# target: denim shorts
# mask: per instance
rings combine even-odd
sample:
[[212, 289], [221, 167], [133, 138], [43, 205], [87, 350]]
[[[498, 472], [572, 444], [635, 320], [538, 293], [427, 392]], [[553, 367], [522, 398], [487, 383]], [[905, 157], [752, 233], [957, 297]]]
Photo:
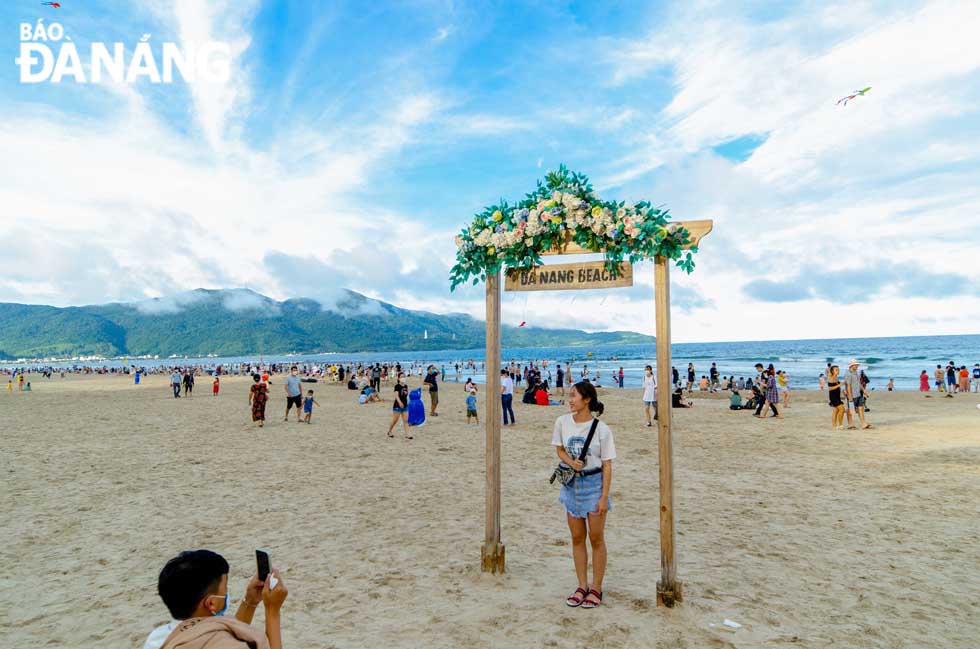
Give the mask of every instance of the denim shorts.
[[657, 403], [657, 401], [648, 401], [644, 400], [645, 407], [646, 406], [651, 407], [656, 405]]
[[407, 413], [408, 411], [408, 407], [403, 407], [401, 408], [397, 407], [393, 407], [393, 412], [398, 413]]
[[[603, 474], [601, 472], [592, 475], [575, 477], [569, 485], [562, 485], [559, 495], [559, 502], [564, 505], [566, 512], [573, 517], [586, 519], [589, 513], [595, 513], [602, 493]], [[608, 510], [612, 510], [611, 498], [608, 498]]]

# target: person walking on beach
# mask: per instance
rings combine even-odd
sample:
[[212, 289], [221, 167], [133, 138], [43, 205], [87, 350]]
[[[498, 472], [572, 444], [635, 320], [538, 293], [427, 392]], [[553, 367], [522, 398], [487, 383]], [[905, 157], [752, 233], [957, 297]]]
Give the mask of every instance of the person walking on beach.
[[778, 387], [782, 400], [783, 405], [785, 408], [789, 408], [791, 393], [789, 385], [790, 382], [789, 375], [784, 371], [777, 372]]
[[959, 392], [969, 393], [969, 372], [964, 364], [959, 371], [959, 384], [958, 388]]
[[298, 375], [298, 369], [295, 365], [290, 368], [290, 374], [285, 378], [283, 386], [287, 397], [285, 411], [284, 421], [288, 422], [288, 416], [291, 408], [295, 406], [297, 421], [299, 424], [302, 420], [301, 410], [302, 406], [302, 398], [301, 381]]
[[430, 399], [430, 416], [435, 417], [440, 415], [436, 412], [439, 401], [438, 388], [438, 372], [436, 366], [430, 366], [423, 383], [428, 386], [428, 388]]
[[171, 375], [171, 385], [173, 392], [174, 398], [180, 398], [180, 393], [182, 380], [180, 372], [175, 368]]
[[[846, 394], [858, 416], [862, 429], [870, 429], [874, 427], [865, 421], [865, 394], [858, 371], [859, 364], [857, 360], [852, 359], [849, 363], [849, 372], [844, 378], [844, 385]], [[856, 427], [849, 423], [848, 429], [853, 431]]]
[[919, 378], [920, 380], [920, 387], [919, 385], [920, 392], [928, 392], [930, 389], [929, 380], [930, 380], [927, 372], [924, 368], [921, 373]]
[[934, 373], [935, 383], [937, 388], [937, 392], [945, 392], [945, 374], [941, 366], [937, 364], [936, 369]]
[[620, 366], [618, 373], [618, 385], [620, 389], [624, 388], [624, 368]]
[[[643, 400], [645, 408], [646, 424], [647, 427], [652, 427], [652, 420], [658, 420], [657, 403], [657, 380], [652, 365], [646, 365], [643, 381]], [[651, 407], [653, 410], [653, 416], [651, 421]]]
[[252, 418], [253, 422], [258, 422], [258, 427], [264, 427], [265, 417], [265, 410], [268, 397], [268, 387], [259, 374], [253, 374], [253, 384], [250, 389], [248, 402], [251, 408]]
[[947, 397], [951, 397], [957, 390], [958, 385], [956, 377], [956, 371], [955, 366], [951, 360], [946, 367], [946, 383]]
[[687, 384], [686, 389], [689, 394], [693, 393], [696, 377], [695, 367], [694, 367], [693, 363], [689, 363], [687, 371]]
[[314, 390], [309, 390], [303, 404], [304, 422], [310, 425], [311, 421], [311, 418], [314, 406], [320, 407], [320, 404], [314, 399]]
[[503, 413], [503, 426], [508, 425], [508, 414], [510, 419], [510, 426], [516, 423], [512, 406], [514, 390], [514, 384], [513, 380], [505, 369], [502, 369], [500, 373], [501, 397], [501, 402]]
[[779, 403], [779, 396], [774, 368], [771, 364], [765, 375], [765, 399], [763, 403], [762, 413], [755, 416], [761, 419], [765, 419], [767, 411], [766, 406], [770, 407], [776, 417], [781, 419], [785, 418], [778, 411], [777, 406]]
[[832, 417], [832, 429], [839, 430], [843, 430], [844, 405], [841, 398], [841, 391], [842, 387], [839, 372], [839, 367], [835, 365], [830, 368], [830, 374], [828, 383], [829, 405], [833, 408]]
[[560, 363], [556, 363], [556, 390], [563, 398], [565, 394], [564, 386], [565, 374]]
[[193, 369], [189, 369], [185, 371], [182, 379], [183, 385], [184, 396], [189, 398], [192, 394], [194, 384]]
[[972, 379], [974, 388], [974, 392], [980, 393], [980, 363], [978, 363], [973, 366], [972, 373]]
[[719, 388], [719, 372], [715, 362], [713, 362], [709, 371], [709, 388], [710, 392], [717, 392]]
[[[576, 384], [570, 391], [568, 401], [571, 412], [557, 418], [554, 426], [552, 443], [561, 462], [576, 472], [572, 482], [561, 487], [559, 501], [565, 508], [567, 524], [571, 535], [573, 559], [578, 587], [565, 601], [571, 607], [595, 608], [601, 604], [603, 596], [603, 582], [607, 561], [607, 552], [604, 533], [607, 512], [611, 510], [610, 492], [613, 474], [612, 462], [617, 456], [612, 432], [606, 424], [597, 418], [604, 413], [604, 406], [598, 399], [594, 386], [584, 381]], [[588, 579], [588, 551], [586, 545], [587, 536], [592, 548], [593, 579], [590, 586]], [[585, 448], [584, 460], [578, 459]]]
[[396, 383], [394, 387], [394, 397], [392, 409], [392, 419], [386, 435], [390, 438], [394, 438], [393, 430], [399, 419], [403, 421], [403, 430], [406, 439], [413, 439], [413, 436], [409, 435], [408, 418], [408, 408], [409, 390], [404, 372], [399, 372]]

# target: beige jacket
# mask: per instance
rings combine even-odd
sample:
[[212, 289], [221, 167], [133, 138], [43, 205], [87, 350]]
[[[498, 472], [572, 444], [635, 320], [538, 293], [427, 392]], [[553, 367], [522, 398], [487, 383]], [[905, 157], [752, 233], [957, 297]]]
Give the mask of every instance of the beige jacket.
[[181, 622], [166, 639], [161, 649], [269, 649], [269, 643], [263, 632], [232, 617], [222, 616], [193, 618]]

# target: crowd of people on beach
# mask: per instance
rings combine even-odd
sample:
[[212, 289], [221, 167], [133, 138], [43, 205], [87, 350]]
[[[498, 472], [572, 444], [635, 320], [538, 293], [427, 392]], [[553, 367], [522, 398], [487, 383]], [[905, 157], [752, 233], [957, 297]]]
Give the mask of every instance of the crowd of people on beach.
[[[29, 374], [32, 370], [49, 379], [58, 374], [130, 375], [137, 385], [145, 375], [168, 374], [173, 399], [192, 399], [196, 382], [211, 380], [213, 397], [219, 395], [223, 376], [249, 376], [248, 405], [253, 423], [263, 428], [274, 382], [282, 384], [284, 403], [283, 420], [311, 424], [314, 409], [320, 407], [312, 386], [321, 382], [344, 385], [362, 405], [391, 402], [391, 418], [385, 434], [392, 439], [399, 422], [405, 440], [416, 439], [414, 429], [429, 417], [439, 417], [439, 393], [449, 378], [461, 383], [465, 398], [465, 422], [479, 424], [479, 390], [498, 390], [504, 426], [516, 426], [514, 395], [520, 393], [522, 406], [559, 406], [568, 411], [556, 417], [552, 439], [560, 465], [555, 474], [562, 477], [558, 500], [565, 511], [577, 588], [564, 601], [568, 607], [595, 608], [602, 604], [607, 551], [604, 533], [607, 514], [611, 509], [612, 464], [616, 454], [613, 432], [600, 418], [606, 408], [599, 399], [602, 377], [597, 367], [542, 360], [505, 361], [493, 389], [466, 375], [485, 371], [485, 364], [470, 360], [445, 365], [422, 361], [400, 362], [263, 363], [142, 367], [9, 368], [8, 390], [30, 390]], [[221, 641], [255, 642], [257, 646], [281, 647], [280, 610], [288, 592], [276, 570], [263, 579], [253, 575], [234, 617], [223, 615], [228, 609], [228, 563], [219, 555], [204, 549], [180, 553], [160, 573], [158, 590], [173, 619], [152, 632], [144, 648], [222, 646]], [[705, 374], [699, 374], [691, 362], [682, 375], [676, 366], [671, 368], [671, 408], [694, 408], [694, 394], [727, 394], [730, 411], [749, 410], [758, 418], [783, 418], [792, 401], [792, 379], [787, 372], [759, 362], [751, 376], [723, 375], [714, 362]], [[819, 390], [826, 391], [833, 430], [855, 429], [873, 429], [867, 418], [871, 379], [856, 358], [843, 367], [830, 362], [818, 379]], [[920, 376], [920, 390], [928, 396], [933, 387], [945, 396], [980, 391], [980, 363], [972, 369], [950, 362]], [[647, 364], [641, 381], [644, 422], [650, 428], [659, 419], [658, 378], [654, 364]], [[265, 605], [265, 630], [254, 629], [250, 623], [258, 605]], [[609, 389], [623, 389], [623, 367], [611, 375]], [[428, 392], [428, 409], [422, 401]]]

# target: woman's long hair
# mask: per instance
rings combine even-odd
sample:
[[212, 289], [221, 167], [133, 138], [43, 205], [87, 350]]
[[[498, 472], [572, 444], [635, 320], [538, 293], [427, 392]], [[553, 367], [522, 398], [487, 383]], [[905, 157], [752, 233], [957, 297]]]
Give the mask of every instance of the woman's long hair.
[[575, 384], [573, 387], [582, 398], [587, 400], [589, 411], [601, 416], [604, 411], [604, 405], [598, 399], [597, 392], [594, 386], [591, 382], [583, 380]]

